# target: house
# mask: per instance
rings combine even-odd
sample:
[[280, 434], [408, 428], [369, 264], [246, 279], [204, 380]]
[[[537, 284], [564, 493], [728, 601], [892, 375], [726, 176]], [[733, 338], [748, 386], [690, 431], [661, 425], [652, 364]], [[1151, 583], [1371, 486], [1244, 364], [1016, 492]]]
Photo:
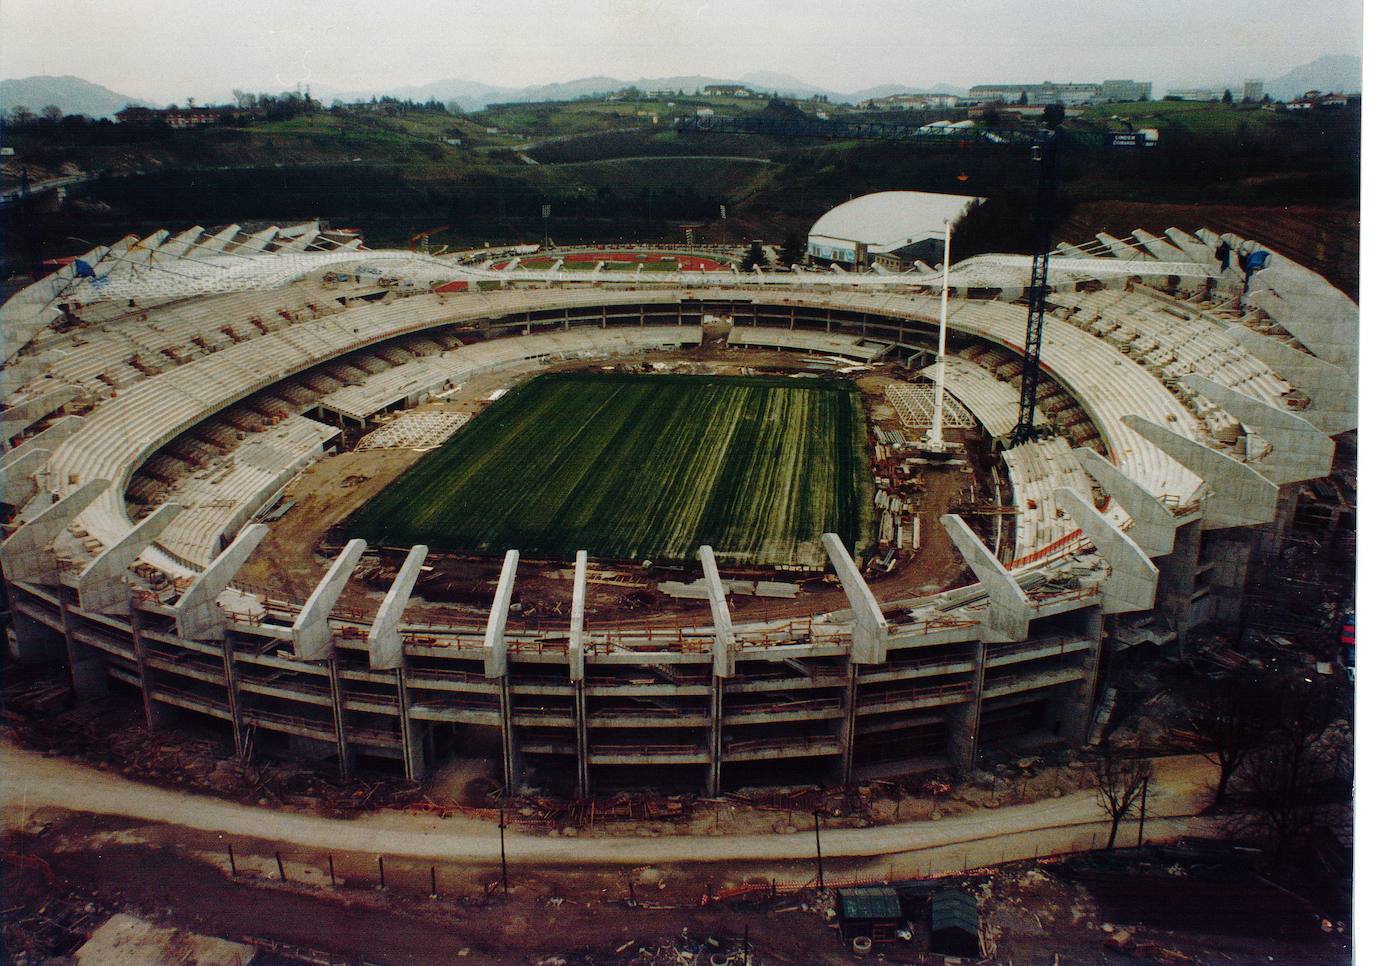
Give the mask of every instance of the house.
[[734, 97], [751, 97], [754, 93], [752, 89], [746, 86], [737, 84], [714, 84], [705, 86], [701, 89], [704, 95], [711, 96]]
[[930, 951], [947, 956], [977, 957], [982, 955], [977, 900], [972, 895], [953, 889], [945, 889], [933, 894], [931, 898], [931, 928]]

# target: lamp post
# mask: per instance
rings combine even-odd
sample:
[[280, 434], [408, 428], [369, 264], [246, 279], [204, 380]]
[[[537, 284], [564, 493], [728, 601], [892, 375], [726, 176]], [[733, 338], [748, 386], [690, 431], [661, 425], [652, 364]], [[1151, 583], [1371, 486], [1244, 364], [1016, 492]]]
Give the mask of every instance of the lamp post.
[[504, 833], [506, 828], [506, 824], [504, 818], [504, 806], [499, 811], [499, 821], [498, 826], [500, 837], [501, 863], [501, 876], [502, 880], [503, 894], [508, 897], [509, 892], [507, 862], [506, 855]]

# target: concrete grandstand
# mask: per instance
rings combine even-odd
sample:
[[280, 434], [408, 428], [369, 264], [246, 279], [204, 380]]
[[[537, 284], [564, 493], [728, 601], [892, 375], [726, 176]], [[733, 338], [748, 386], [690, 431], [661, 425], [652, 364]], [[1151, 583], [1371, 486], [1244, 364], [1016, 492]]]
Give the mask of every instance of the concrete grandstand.
[[[564, 773], [576, 793], [625, 782], [719, 790], [747, 783], [755, 762], [796, 759], [839, 783], [932, 767], [971, 768], [980, 748], [1012, 738], [1087, 740], [1099, 713], [1104, 669], [1114, 651], [1182, 636], [1209, 619], [1236, 619], [1248, 570], [1265, 562], [1297, 511], [1301, 483], [1329, 473], [1335, 435], [1355, 428], [1357, 307], [1325, 281], [1278, 253], [1248, 280], [1212, 256], [1221, 240], [1244, 252], [1255, 243], [1201, 229], [1065, 246], [1051, 261], [1040, 411], [1053, 436], [1001, 452], [1016, 522], [993, 547], [955, 512], [941, 521], [975, 581], [930, 595], [881, 600], [838, 538], [824, 544], [847, 607], [737, 622], [710, 546], [698, 554], [709, 617], [596, 626], [585, 619], [587, 557], [575, 561], [570, 618], [560, 628], [526, 626], [509, 613], [521, 548], [507, 553], [484, 621], [437, 623], [406, 618], [426, 547], [410, 551], [380, 605], [369, 612], [335, 606], [367, 547], [351, 540], [305, 599], [235, 581], [269, 527], [251, 521], [346, 428], [361, 428], [477, 375], [703, 344], [703, 323], [729, 320], [726, 344], [834, 356], [863, 365], [890, 358], [926, 361], [939, 308], [939, 274], [828, 271], [604, 273], [474, 262], [337, 243], [313, 224], [243, 233], [237, 226], [124, 238], [16, 294], [3, 307], [3, 501], [10, 516], [0, 558], [14, 619], [9, 647], [21, 660], [65, 660], [78, 696], [96, 697], [116, 682], [139, 690], [151, 725], [175, 708], [223, 722], [242, 752], [271, 739], [292, 753], [334, 758], [345, 772], [363, 754], [419, 779], [436, 765], [435, 736], [444, 729], [485, 737], [511, 790], [535, 771]], [[1029, 258], [986, 254], [952, 266], [948, 325], [957, 338], [947, 389], [993, 440], [1005, 438], [1014, 419]]]

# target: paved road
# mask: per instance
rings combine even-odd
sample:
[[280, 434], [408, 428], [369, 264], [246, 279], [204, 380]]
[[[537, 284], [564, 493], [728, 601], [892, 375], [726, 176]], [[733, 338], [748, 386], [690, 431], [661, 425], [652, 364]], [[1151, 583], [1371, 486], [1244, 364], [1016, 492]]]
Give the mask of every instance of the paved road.
[[[241, 805], [184, 792], [145, 785], [63, 759], [46, 757], [6, 742], [1, 744], [0, 811], [7, 826], [22, 825], [35, 810], [51, 808], [167, 823], [205, 832], [273, 840], [299, 847], [350, 851], [475, 864], [490, 863], [499, 857], [498, 831], [488, 823], [462, 818], [441, 819], [406, 813], [379, 813], [347, 821]], [[826, 856], [877, 860], [911, 870], [947, 869], [1084, 848], [1104, 842], [1106, 826], [1091, 790], [1058, 799], [922, 822], [822, 832]], [[794, 862], [814, 857], [815, 841], [808, 829], [796, 834], [567, 838], [511, 832], [506, 838], [510, 862], [545, 865], [632, 866], [649, 863]], [[1150, 800], [1149, 837], [1166, 838], [1184, 834], [1208, 834], [1210, 821], [1191, 817], [1206, 800], [1205, 785], [1212, 768], [1197, 755], [1160, 760]], [[1121, 838], [1134, 841], [1134, 825]]]

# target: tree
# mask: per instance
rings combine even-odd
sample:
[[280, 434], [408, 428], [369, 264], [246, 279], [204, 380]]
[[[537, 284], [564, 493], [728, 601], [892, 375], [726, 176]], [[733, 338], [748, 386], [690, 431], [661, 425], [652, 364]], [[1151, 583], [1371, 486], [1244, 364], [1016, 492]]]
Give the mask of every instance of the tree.
[[785, 238], [778, 252], [778, 260], [781, 266], [790, 267], [802, 261], [805, 253], [799, 237], [794, 233], [789, 233]]
[[1336, 685], [1295, 677], [1275, 689], [1267, 705], [1270, 725], [1267, 743], [1247, 758], [1237, 777], [1246, 794], [1248, 809], [1237, 819], [1241, 831], [1257, 836], [1266, 843], [1271, 859], [1284, 860], [1306, 845], [1318, 824], [1318, 808], [1331, 802], [1349, 803], [1353, 772], [1349, 728], [1342, 716], [1348, 713], [1348, 698], [1343, 699]]
[[1200, 737], [1206, 757], [1219, 768], [1212, 810], [1220, 809], [1225, 803], [1230, 782], [1247, 758], [1264, 740], [1270, 726], [1265, 711], [1269, 706], [1269, 690], [1254, 674], [1239, 670], [1218, 679], [1206, 679], [1193, 699], [1187, 722], [1190, 729]]
[[751, 271], [757, 266], [761, 267], [766, 264], [766, 257], [761, 244], [759, 241], [754, 241], [751, 245], [741, 265], [741, 270], [746, 272]]
[[40, 113], [43, 120], [53, 123], [60, 122], [64, 114], [58, 106], [50, 104], [42, 108]]
[[34, 119], [34, 113], [25, 105], [17, 105], [9, 111], [9, 119], [12, 123], [19, 124], [26, 124]]
[[1107, 814], [1111, 824], [1106, 849], [1113, 848], [1121, 820], [1138, 805], [1146, 787], [1153, 775], [1153, 764], [1147, 759], [1125, 757], [1121, 749], [1106, 745], [1092, 775], [1098, 803]]
[[1028, 91], [1023, 90], [1020, 95], [1016, 103], [1021, 106], [1027, 106], [1029, 102], [1028, 97]]
[[1065, 106], [1061, 103], [1057, 102], [1053, 102], [1046, 105], [1042, 114], [1042, 123], [1047, 127], [1053, 129], [1059, 127], [1063, 122], [1065, 118]]
[[1234, 98], [1231, 89], [1226, 89], [1223, 94], [1222, 99], [1222, 104], [1230, 105], [1234, 103]]

